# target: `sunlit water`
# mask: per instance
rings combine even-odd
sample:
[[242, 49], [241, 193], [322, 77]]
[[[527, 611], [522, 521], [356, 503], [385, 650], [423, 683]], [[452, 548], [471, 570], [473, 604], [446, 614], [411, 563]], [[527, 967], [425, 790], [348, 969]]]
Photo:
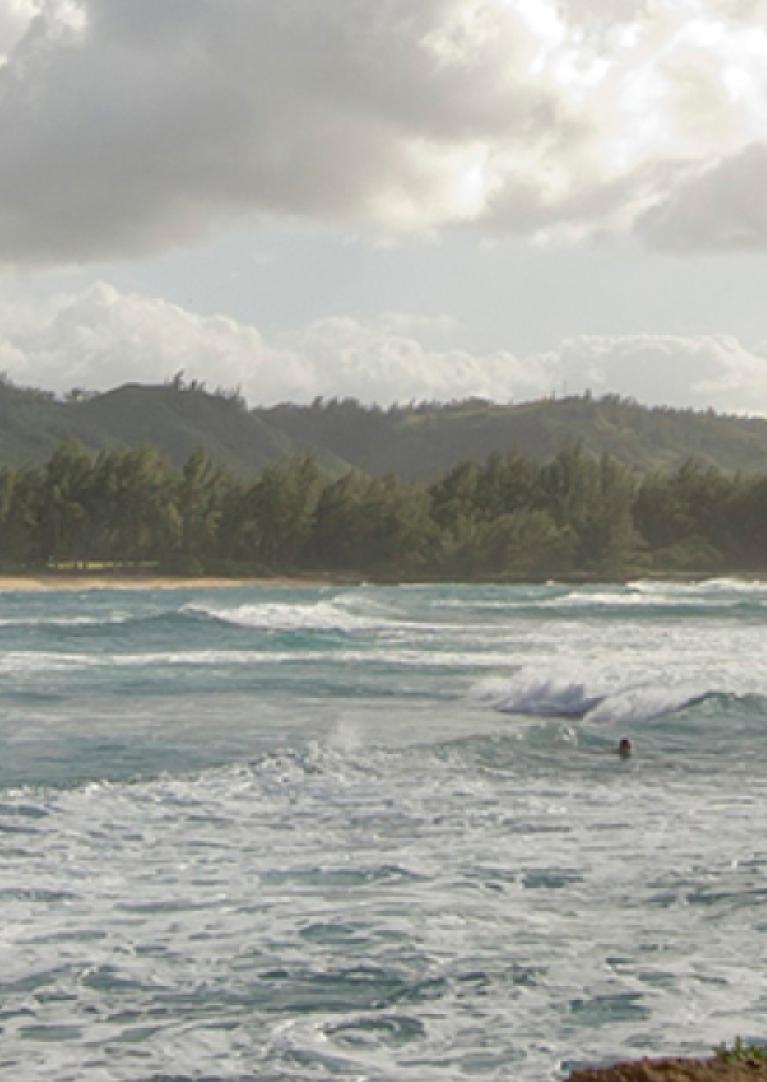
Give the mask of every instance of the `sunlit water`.
[[[696, 585], [356, 588], [0, 594], [0, 1074], [3, 1078], [73, 1080], [322, 1080], [562, 1079], [572, 1065], [656, 1052], [702, 1052], [721, 1040], [765, 1037], [767, 992], [767, 585], [720, 581]], [[624, 763], [614, 752], [623, 734], [635, 741], [635, 755]]]

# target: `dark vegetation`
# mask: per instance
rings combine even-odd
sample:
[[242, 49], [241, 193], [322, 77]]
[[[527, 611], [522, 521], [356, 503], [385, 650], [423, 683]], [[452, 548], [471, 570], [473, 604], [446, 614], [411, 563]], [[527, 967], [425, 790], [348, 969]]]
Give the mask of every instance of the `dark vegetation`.
[[728, 472], [762, 472], [767, 462], [767, 420], [722, 416], [715, 413], [646, 408], [616, 396], [551, 399], [517, 405], [497, 405], [479, 399], [447, 404], [419, 403], [385, 409], [363, 406], [354, 399], [318, 399], [310, 406], [287, 405], [249, 410], [237, 391], [208, 391], [199, 381], [186, 381], [180, 373], [163, 384], [152, 386], [129, 384], [100, 395], [75, 389], [62, 401], [45, 392], [20, 388], [0, 379], [0, 462], [17, 465], [44, 463], [64, 439], [76, 439], [90, 450], [153, 445], [179, 469], [194, 450], [203, 446], [218, 465], [241, 477], [249, 477], [269, 463], [311, 450], [324, 471], [339, 476], [353, 467], [376, 476], [392, 473], [409, 481], [433, 481], [464, 460], [484, 461], [491, 453], [518, 452], [537, 462], [547, 462], [566, 445], [577, 443], [597, 456], [606, 451], [624, 465], [640, 472], [677, 470], [690, 456]]
[[70, 565], [145, 566], [184, 573], [257, 574], [324, 571], [390, 578], [534, 578], [552, 575], [623, 576], [639, 573], [767, 571], [767, 421], [643, 407], [612, 397], [595, 400], [588, 396], [502, 407], [482, 401], [367, 409], [354, 400], [317, 400], [310, 406], [249, 410], [237, 391], [213, 391], [179, 374], [160, 386], [127, 385], [99, 396], [75, 390], [64, 400], [0, 380], [0, 543], [0, 562], [7, 570]]
[[745, 1042], [738, 1036], [730, 1047], [725, 1042], [715, 1048], [715, 1056], [724, 1063], [747, 1063], [756, 1066], [767, 1064], [767, 1045], [750, 1042]]
[[597, 399], [587, 395], [504, 406], [476, 399], [449, 404], [420, 403], [386, 410], [362, 406], [354, 399], [317, 400], [312, 406], [281, 405], [258, 413], [304, 449], [320, 448], [373, 475], [391, 472], [409, 480], [432, 480], [465, 459], [481, 461], [493, 453], [519, 452], [539, 462], [550, 460], [563, 446], [576, 443], [596, 455], [607, 452], [624, 465], [640, 471], [673, 470], [691, 457], [729, 471], [760, 471], [767, 462], [767, 420], [718, 415], [712, 411], [701, 412], [644, 407], [613, 395]]
[[203, 450], [195, 450], [178, 470], [153, 447], [91, 451], [67, 441], [42, 465], [0, 468], [0, 562], [8, 569], [96, 565], [154, 567], [172, 572], [233, 574], [324, 571], [383, 578], [531, 579], [553, 575], [618, 577], [630, 574], [767, 570], [767, 474], [729, 474], [691, 459], [674, 471], [639, 475], [606, 453], [596, 456], [577, 445], [567, 446], [543, 465], [519, 453], [493, 454], [481, 464], [465, 460], [429, 484], [403, 480], [391, 473], [377, 477], [355, 470], [329, 476], [310, 453], [271, 463], [249, 480], [217, 467]]

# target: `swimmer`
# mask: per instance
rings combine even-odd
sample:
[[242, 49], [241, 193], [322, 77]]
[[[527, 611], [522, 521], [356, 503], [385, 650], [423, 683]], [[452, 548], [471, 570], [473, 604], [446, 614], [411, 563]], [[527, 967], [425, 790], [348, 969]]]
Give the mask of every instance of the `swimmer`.
[[633, 750], [631, 741], [626, 736], [619, 741], [618, 748], [618, 753], [621, 758], [625, 759], [630, 757]]

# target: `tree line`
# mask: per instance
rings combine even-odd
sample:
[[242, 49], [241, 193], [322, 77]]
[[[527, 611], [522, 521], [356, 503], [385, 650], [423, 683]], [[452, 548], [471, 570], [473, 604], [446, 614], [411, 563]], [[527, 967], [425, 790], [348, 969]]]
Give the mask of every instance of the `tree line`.
[[152, 447], [88, 452], [78, 443], [66, 442], [43, 465], [0, 468], [0, 563], [9, 571], [61, 566], [151, 567], [177, 573], [259, 574], [322, 571], [392, 578], [534, 578], [552, 575], [622, 575], [656, 571], [710, 572], [767, 569], [767, 475], [732, 475], [691, 459], [675, 472], [639, 476], [608, 455], [594, 456], [575, 444], [541, 465], [519, 453], [493, 454], [483, 463], [464, 461], [431, 484], [410, 483], [390, 474], [379, 478], [356, 470], [328, 479], [310, 454], [273, 464], [252, 480], [243, 480], [216, 467], [202, 450], [197, 451], [177, 470]]

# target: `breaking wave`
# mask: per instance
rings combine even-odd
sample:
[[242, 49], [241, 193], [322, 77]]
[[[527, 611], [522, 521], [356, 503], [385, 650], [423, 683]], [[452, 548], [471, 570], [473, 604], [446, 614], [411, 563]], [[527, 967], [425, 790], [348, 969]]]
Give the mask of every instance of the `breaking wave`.
[[649, 681], [609, 690], [592, 688], [582, 681], [561, 680], [537, 677], [523, 674], [514, 679], [501, 695], [493, 695], [495, 708], [502, 713], [545, 718], [585, 719], [597, 722], [629, 722], [644, 721], [678, 713], [689, 707], [698, 705], [707, 701], [758, 700], [767, 707], [767, 697], [744, 692], [738, 693], [725, 689], [707, 688], [693, 682], [686, 682], [671, 686], [665, 686]]
[[266, 631], [289, 632], [295, 631], [368, 632], [387, 630], [436, 631], [440, 625], [410, 621], [382, 606], [344, 604], [340, 599], [303, 602], [270, 602], [224, 607], [195, 603], [186, 604], [179, 611], [180, 616], [200, 620], [207, 620], [230, 626]]

